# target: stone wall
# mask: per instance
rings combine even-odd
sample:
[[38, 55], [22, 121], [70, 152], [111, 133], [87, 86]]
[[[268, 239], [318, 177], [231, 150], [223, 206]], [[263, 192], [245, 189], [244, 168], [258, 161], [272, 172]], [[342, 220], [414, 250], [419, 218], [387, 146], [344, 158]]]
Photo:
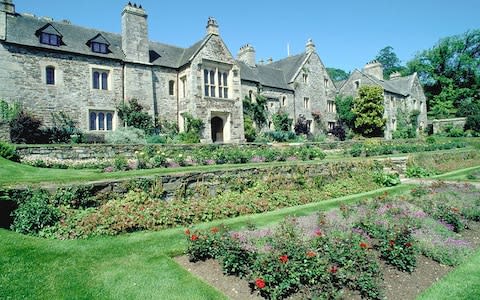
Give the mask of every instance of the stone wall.
[[[43, 121], [46, 126], [52, 125], [51, 114], [55, 112], [65, 112], [75, 120], [80, 128], [86, 132], [89, 128], [89, 110], [115, 111], [116, 104], [123, 99], [123, 73], [121, 63], [117, 61], [64, 53], [49, 52], [6, 44], [0, 44], [0, 80], [1, 84], [0, 99], [10, 102], [19, 101], [27, 111], [32, 113]], [[108, 90], [98, 90], [92, 88], [92, 70], [104, 70], [108, 72]], [[55, 85], [46, 85], [45, 70], [46, 66], [53, 66], [55, 70]], [[118, 118], [114, 117], [114, 123], [118, 122]]]
[[433, 133], [435, 134], [440, 133], [444, 131], [445, 127], [450, 126], [457, 127], [463, 129], [465, 125], [466, 121], [466, 118], [451, 118], [449, 119], [436, 119], [432, 121], [433, 127]]
[[6, 141], [10, 142], [10, 127], [8, 123], [4, 123], [0, 121], [0, 141]]

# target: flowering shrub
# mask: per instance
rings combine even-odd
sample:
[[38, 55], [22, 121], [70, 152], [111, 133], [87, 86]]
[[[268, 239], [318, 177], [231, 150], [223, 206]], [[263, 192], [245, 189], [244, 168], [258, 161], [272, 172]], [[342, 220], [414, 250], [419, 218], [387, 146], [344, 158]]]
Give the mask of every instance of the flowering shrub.
[[382, 258], [386, 260], [386, 262], [394, 266], [401, 271], [413, 272], [416, 266], [416, 259], [418, 252], [418, 247], [410, 229], [411, 228], [404, 227], [387, 233], [380, 242], [379, 248], [381, 252]]

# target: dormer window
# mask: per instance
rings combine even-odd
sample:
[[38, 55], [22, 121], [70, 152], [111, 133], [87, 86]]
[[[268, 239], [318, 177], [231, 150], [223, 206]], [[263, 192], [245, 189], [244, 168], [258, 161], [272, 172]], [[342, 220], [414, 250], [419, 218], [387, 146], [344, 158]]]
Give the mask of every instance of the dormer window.
[[48, 45], [57, 46], [61, 45], [60, 44], [60, 38], [58, 35], [42, 32], [40, 38], [40, 43]]
[[101, 34], [97, 34], [94, 38], [90, 39], [86, 44], [90, 47], [91, 51], [95, 53], [106, 54], [110, 53], [110, 52], [109, 48], [110, 44]]
[[105, 44], [104, 43], [92, 42], [91, 44], [91, 48], [92, 52], [107, 54], [108, 52], [108, 46]]
[[62, 45], [62, 36], [59, 31], [54, 28], [51, 24], [47, 24], [38, 30], [37, 30], [36, 34], [39, 38], [39, 41], [41, 44], [53, 46], [58, 46]]

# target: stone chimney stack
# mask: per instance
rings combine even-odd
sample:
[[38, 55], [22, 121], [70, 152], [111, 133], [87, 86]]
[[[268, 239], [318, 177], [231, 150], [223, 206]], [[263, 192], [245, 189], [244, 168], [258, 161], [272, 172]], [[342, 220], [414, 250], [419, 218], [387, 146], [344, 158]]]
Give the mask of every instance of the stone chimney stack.
[[12, 0], [0, 0], [0, 40], [5, 40], [6, 38], [7, 24], [7, 14], [15, 14], [15, 5], [14, 5]]
[[306, 53], [312, 53], [316, 51], [316, 49], [315, 45], [312, 40], [313, 39], [308, 39], [307, 43], [306, 44]]
[[383, 67], [381, 63], [376, 60], [372, 60], [372, 61], [366, 64], [364, 68], [364, 72], [367, 74], [372, 76], [378, 79], [379, 80], [383, 80]]
[[15, 5], [13, 4], [13, 0], [0, 0], [0, 11], [3, 12], [11, 14], [15, 14]]
[[215, 18], [213, 17], [209, 17], [208, 20], [206, 28], [207, 30], [207, 35], [213, 34], [214, 35], [219, 35], [219, 27], [217, 22]]
[[390, 80], [402, 77], [401, 73], [397, 72], [394, 72], [390, 74]]
[[148, 37], [147, 14], [141, 5], [133, 4], [130, 1], [123, 10], [122, 15], [122, 49], [128, 61], [143, 63], [149, 63], [149, 42]]
[[251, 67], [255, 67], [256, 65], [256, 53], [254, 47], [248, 44], [242, 46], [239, 51], [237, 55], [237, 59], [240, 61], [244, 62], [246, 64]]

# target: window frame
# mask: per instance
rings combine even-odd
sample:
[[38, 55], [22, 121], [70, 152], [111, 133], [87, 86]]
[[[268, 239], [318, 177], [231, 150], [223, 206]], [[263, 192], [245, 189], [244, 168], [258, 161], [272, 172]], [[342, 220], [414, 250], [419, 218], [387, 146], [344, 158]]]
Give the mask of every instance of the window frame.
[[214, 98], [229, 99], [229, 90], [230, 86], [229, 81], [230, 71], [223, 68], [213, 67], [205, 67], [203, 73], [204, 81], [204, 96]]
[[54, 34], [45, 32], [41, 32], [40, 34], [39, 41], [40, 43], [45, 45], [56, 46], [56, 47], [60, 46], [61, 42], [61, 36]]
[[115, 111], [111, 110], [99, 110], [93, 109], [95, 110], [89, 110], [88, 117], [89, 118], [88, 123], [89, 125], [88, 130], [98, 132], [106, 132], [114, 130], [113, 121], [115, 117]]
[[93, 42], [92, 40], [90, 47], [91, 45], [91, 51], [95, 53], [106, 54], [108, 54], [108, 45], [104, 43], [97, 42]]
[[304, 97], [304, 109], [309, 109], [310, 107], [310, 98], [308, 97]]
[[91, 87], [94, 90], [102, 90], [106, 91], [111, 90], [110, 83], [110, 78], [111, 70], [98, 68], [92, 68], [91, 73], [92, 78]]
[[46, 85], [53, 86], [56, 84], [55, 75], [55, 67], [50, 65], [49, 65], [45, 67], [45, 81]]

